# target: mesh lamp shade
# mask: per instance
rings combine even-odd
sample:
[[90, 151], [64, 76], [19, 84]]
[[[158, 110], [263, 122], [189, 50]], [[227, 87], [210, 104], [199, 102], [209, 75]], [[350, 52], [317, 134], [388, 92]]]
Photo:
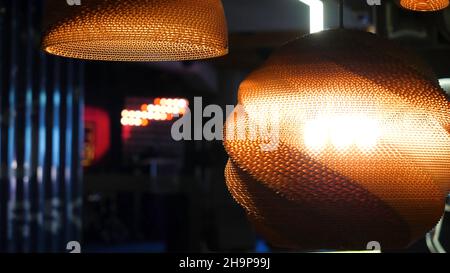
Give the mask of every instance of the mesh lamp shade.
[[221, 56], [228, 53], [228, 42], [226, 21], [221, 0], [96, 0], [82, 1], [81, 6], [69, 6], [66, 1], [56, 0], [47, 0], [44, 28], [43, 48], [46, 52], [60, 56], [83, 59], [115, 61], [170, 61], [204, 59]]
[[271, 244], [280, 248], [303, 250], [328, 249], [365, 249], [368, 242], [379, 241], [384, 249], [399, 249], [407, 246], [430, 230], [438, 221], [443, 213], [446, 193], [450, 191], [450, 136], [446, 129], [450, 123], [449, 103], [430, 71], [416, 56], [372, 34], [345, 30], [333, 30], [310, 35], [289, 43], [276, 52], [263, 66], [251, 74], [240, 86], [236, 111], [227, 120], [224, 135], [224, 145], [230, 157], [225, 173], [228, 187], [235, 200], [245, 209], [250, 219]]
[[399, 5], [404, 8], [409, 10], [425, 12], [436, 11], [444, 9], [448, 7], [449, 5], [449, 0], [396, 0]]

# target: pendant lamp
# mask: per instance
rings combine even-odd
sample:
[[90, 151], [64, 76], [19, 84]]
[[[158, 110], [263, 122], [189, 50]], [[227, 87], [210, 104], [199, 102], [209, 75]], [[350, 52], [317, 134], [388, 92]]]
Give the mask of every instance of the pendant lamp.
[[434, 227], [443, 214], [446, 194], [450, 191], [450, 136], [446, 128], [450, 128], [450, 105], [429, 68], [415, 55], [389, 41], [369, 33], [339, 29], [316, 33], [288, 43], [272, 55], [266, 63], [242, 82], [238, 95], [238, 107], [228, 119], [224, 133], [224, 145], [230, 157], [225, 173], [227, 185], [233, 197], [245, 210], [257, 229], [273, 246], [284, 249], [305, 250], [331, 249], [338, 250], [363, 250], [370, 241], [378, 241], [384, 249], [400, 249], [408, 246]]
[[221, 0], [96, 0], [82, 1], [80, 5], [68, 5], [66, 1], [56, 0], [48, 0], [46, 5], [44, 38], [42, 45], [44, 50], [49, 53], [65, 57], [94, 60], [119, 61], [171, 61], [203, 59], [222, 56], [228, 53], [228, 38], [226, 21]]
[[415, 11], [428, 12], [441, 10], [447, 8], [449, 5], [449, 0], [396, 0], [399, 5], [404, 8], [407, 9]]

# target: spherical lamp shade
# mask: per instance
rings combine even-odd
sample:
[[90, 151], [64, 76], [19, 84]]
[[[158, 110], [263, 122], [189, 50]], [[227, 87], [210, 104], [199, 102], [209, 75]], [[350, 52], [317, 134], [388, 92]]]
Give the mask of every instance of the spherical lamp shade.
[[436, 11], [444, 9], [448, 7], [449, 5], [449, 0], [396, 0], [399, 5], [404, 8], [409, 10], [425, 12]]
[[289, 43], [276, 52], [263, 66], [254, 72], [241, 84], [238, 96], [238, 106], [226, 123], [224, 145], [230, 157], [226, 170], [226, 182], [233, 197], [243, 207], [258, 230], [273, 245], [281, 248], [301, 250], [334, 249], [365, 249], [368, 242], [379, 241], [384, 249], [396, 249], [405, 247], [421, 237], [435, 225], [443, 214], [445, 198], [450, 189], [450, 136], [446, 129], [450, 123], [450, 105], [433, 76], [430, 69], [411, 53], [372, 34], [345, 30], [333, 30], [310, 35]]
[[124, 61], [170, 61], [204, 59], [221, 56], [228, 53], [228, 42], [226, 21], [222, 4], [220, 0], [98, 0], [82, 1], [80, 5], [69, 6], [66, 1], [54, 0], [48, 0], [46, 8], [43, 48], [48, 53], [66, 57], [95, 60]]

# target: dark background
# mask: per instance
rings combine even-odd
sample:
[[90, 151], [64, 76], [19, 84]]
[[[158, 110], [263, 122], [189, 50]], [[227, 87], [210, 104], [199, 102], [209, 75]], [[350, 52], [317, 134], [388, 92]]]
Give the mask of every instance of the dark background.
[[[83, 251], [96, 252], [267, 252], [271, 249], [253, 230], [242, 210], [232, 199], [226, 188], [223, 173], [227, 157], [220, 141], [187, 141], [174, 144], [170, 138], [170, 121], [154, 125], [157, 131], [141, 131], [140, 137], [152, 139], [156, 134], [163, 140], [147, 142], [141, 153], [127, 154], [122, 134], [121, 113], [126, 107], [127, 98], [142, 99], [142, 103], [149, 103], [155, 98], [187, 98], [192, 105], [194, 96], [201, 96], [204, 104], [235, 105], [238, 86], [246, 75], [264, 62], [273, 50], [293, 39], [309, 33], [309, 8], [297, 0], [223, 0], [230, 31], [230, 54], [224, 57], [202, 61], [145, 63], [129, 63], [82, 61], [66, 64], [68, 60], [42, 56], [39, 50], [40, 20], [43, 1], [15, 0], [17, 12], [12, 13], [12, 1], [0, 0], [1, 28], [0, 32], [2, 77], [7, 79], [2, 86], [2, 129], [2, 185], [9, 182], [6, 150], [11, 143], [7, 136], [8, 126], [6, 117], [12, 105], [7, 102], [10, 97], [11, 71], [15, 64], [25, 71], [29, 64], [27, 60], [35, 60], [36, 65], [46, 62], [52, 76], [38, 73], [38, 67], [32, 73], [36, 87], [43, 78], [56, 85], [55, 71], [61, 71], [60, 85], [67, 86], [71, 80], [79, 92], [75, 106], [86, 106], [104, 111], [109, 116], [110, 130], [108, 140], [110, 144], [107, 153], [92, 165], [83, 169], [83, 177], [73, 177], [72, 185], [79, 190], [79, 198], [83, 199], [82, 212], [76, 212], [82, 220], [82, 228], [75, 237], [82, 242]], [[347, 28], [376, 31], [380, 35], [414, 49], [431, 65], [438, 78], [450, 78], [450, 9], [426, 15], [402, 10], [391, 1], [383, 0], [380, 7], [371, 7], [363, 0], [346, 0], [344, 21]], [[325, 28], [333, 28], [338, 26], [338, 6], [335, 0], [325, 0]], [[182, 153], [172, 157], [157, 149], [160, 142]], [[429, 252], [424, 239], [405, 251]], [[17, 251], [40, 250], [38, 240], [28, 247], [12, 249]], [[23, 46], [17, 49], [17, 60], [11, 57], [14, 39]], [[443, 241], [449, 245], [448, 219], [444, 224]], [[26, 89], [27, 78], [13, 79], [21, 89]], [[76, 74], [54, 66], [73, 64]], [[65, 191], [58, 197], [64, 205], [70, 201]], [[179, 168], [165, 167], [167, 159], [172, 159]], [[26, 59], [22, 53], [29, 47], [34, 53]], [[59, 114], [62, 120], [68, 120], [65, 108]], [[52, 116], [55, 107], [49, 106], [45, 113]], [[47, 126], [50, 132], [55, 120], [51, 118]], [[20, 129], [26, 116], [16, 121]], [[65, 242], [47, 238], [50, 244]], [[7, 228], [5, 222], [0, 228], [1, 235]], [[31, 121], [38, 129], [38, 118]], [[34, 20], [29, 23], [29, 8]], [[152, 167], [159, 170], [157, 175], [151, 172]], [[67, 98], [68, 91], [63, 89], [63, 98]], [[7, 215], [7, 209], [5, 204], [1, 210]], [[70, 166], [75, 172], [82, 167]], [[64, 251], [59, 246], [51, 251]], [[20, 27], [14, 28], [13, 22], [18, 22]], [[40, 95], [34, 94], [33, 99], [38, 100]], [[62, 186], [70, 183], [61, 180]], [[17, 144], [20, 155], [22, 146]], [[48, 90], [56, 88], [50, 84]], [[60, 124], [67, 130], [67, 124]], [[82, 120], [80, 113], [74, 112]], [[70, 224], [62, 229], [70, 229]]]

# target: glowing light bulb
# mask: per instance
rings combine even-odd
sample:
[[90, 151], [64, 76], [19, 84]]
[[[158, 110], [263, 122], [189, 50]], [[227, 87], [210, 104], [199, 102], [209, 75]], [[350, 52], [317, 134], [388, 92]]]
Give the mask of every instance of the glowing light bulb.
[[306, 122], [304, 130], [304, 141], [306, 146], [314, 152], [319, 152], [324, 149], [327, 143], [328, 139], [328, 134], [329, 134], [326, 121], [321, 119], [311, 120]]
[[367, 151], [371, 150], [375, 148], [379, 139], [381, 135], [381, 129], [379, 125], [378, 121], [372, 119], [364, 118], [366, 119], [361, 119], [361, 122], [360, 122], [358, 134], [356, 136], [356, 144], [359, 148], [359, 149]]
[[327, 144], [332, 144], [334, 149], [342, 151], [346, 150], [355, 145], [362, 150], [369, 150], [375, 147], [380, 136], [380, 129], [377, 121], [366, 116], [350, 115], [344, 115], [340, 116], [333, 116], [321, 117], [314, 120], [307, 121], [305, 124], [304, 133], [304, 142], [307, 148], [315, 152], [319, 152], [324, 149]]
[[[233, 197], [246, 212], [258, 231], [271, 245], [294, 251], [316, 249], [363, 249], [373, 237], [385, 248], [398, 249], [409, 246], [433, 228], [442, 216], [445, 199], [450, 189], [450, 137], [448, 128], [450, 123], [450, 104], [442, 89], [437, 85], [430, 68], [423, 64], [419, 57], [373, 34], [346, 30], [333, 30], [307, 36], [289, 43], [280, 49], [261, 67], [240, 84], [238, 95], [238, 106], [227, 120], [224, 146], [230, 158], [225, 171], [227, 185]], [[260, 117], [269, 112], [272, 105], [279, 105], [279, 130], [272, 136], [277, 149], [267, 151], [264, 146], [265, 136], [254, 128], [261, 128]], [[267, 128], [273, 124], [272, 118], [266, 118], [264, 123]], [[238, 128], [244, 128], [240, 138]]]
[[349, 148], [352, 144], [355, 136], [355, 131], [357, 131], [353, 117], [344, 116], [333, 119], [329, 120], [328, 123], [330, 130], [331, 141], [336, 149], [340, 150], [344, 150]]

